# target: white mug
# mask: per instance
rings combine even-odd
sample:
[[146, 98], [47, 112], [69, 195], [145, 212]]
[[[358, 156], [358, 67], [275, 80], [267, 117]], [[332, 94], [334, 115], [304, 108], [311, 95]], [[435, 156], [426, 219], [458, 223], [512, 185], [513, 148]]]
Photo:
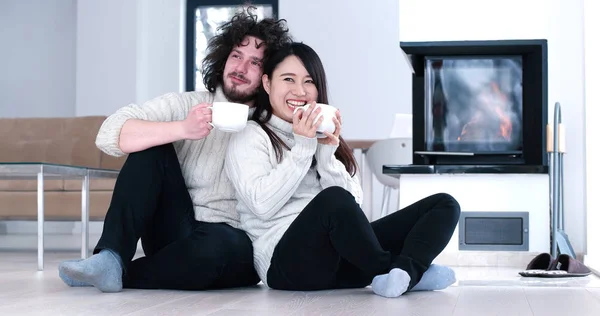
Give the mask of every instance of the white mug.
[[212, 113], [212, 120], [211, 125], [223, 132], [238, 132], [244, 129], [248, 120], [249, 106], [244, 104], [229, 102], [214, 102], [211, 107]]
[[[317, 138], [323, 138], [328, 137], [323, 133], [326, 132], [333, 133], [335, 130], [335, 124], [332, 119], [337, 116], [336, 115], [337, 108], [327, 104], [317, 103], [316, 102], [316, 106], [314, 110], [321, 107], [321, 111], [315, 119], [314, 123], [321, 117], [323, 117], [323, 121], [321, 123], [317, 128]], [[307, 110], [310, 104], [307, 104], [302, 107], [296, 108], [294, 111], [294, 113], [299, 109]]]

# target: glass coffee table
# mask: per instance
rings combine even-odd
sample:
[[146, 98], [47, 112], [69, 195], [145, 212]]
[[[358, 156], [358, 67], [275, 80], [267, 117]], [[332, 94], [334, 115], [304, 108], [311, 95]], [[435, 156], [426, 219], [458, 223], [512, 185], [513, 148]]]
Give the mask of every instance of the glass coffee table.
[[85, 259], [88, 255], [89, 249], [89, 186], [90, 179], [109, 178], [117, 178], [119, 170], [102, 169], [65, 165], [45, 163], [31, 162], [26, 163], [20, 162], [0, 162], [0, 179], [5, 180], [37, 180], [37, 221], [38, 227], [37, 231], [38, 239], [38, 270], [43, 270], [44, 264], [44, 180], [68, 180], [77, 179], [81, 180], [81, 191], [82, 195], [81, 204], [81, 222], [82, 226], [81, 237], [81, 257]]

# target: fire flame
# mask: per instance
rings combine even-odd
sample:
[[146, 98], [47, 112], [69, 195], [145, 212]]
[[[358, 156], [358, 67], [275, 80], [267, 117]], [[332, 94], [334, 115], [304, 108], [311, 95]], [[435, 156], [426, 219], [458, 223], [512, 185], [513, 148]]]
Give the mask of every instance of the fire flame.
[[[498, 84], [492, 81], [491, 86], [491, 95], [487, 98], [485, 103], [487, 107], [492, 109], [492, 112], [496, 114], [500, 122], [497, 135], [495, 136], [502, 137], [505, 141], [510, 141], [512, 132], [512, 124], [510, 116], [506, 113], [505, 108], [509, 105], [507, 96], [500, 90]], [[485, 119], [480, 111], [479, 113], [474, 114], [472, 118], [468, 123], [464, 125], [460, 136], [456, 139], [459, 141], [466, 135], [473, 133], [473, 130], [480, 126], [484, 125], [487, 122], [480, 122]]]
[[[512, 132], [512, 123], [510, 117], [501, 107], [497, 105], [494, 109], [496, 113], [500, 119], [501, 123], [500, 124], [500, 133], [502, 137], [508, 141], [510, 141], [511, 136]], [[501, 104], [508, 104], [506, 95], [501, 92], [497, 84], [494, 81], [492, 84], [492, 89], [496, 95], [502, 101]]]

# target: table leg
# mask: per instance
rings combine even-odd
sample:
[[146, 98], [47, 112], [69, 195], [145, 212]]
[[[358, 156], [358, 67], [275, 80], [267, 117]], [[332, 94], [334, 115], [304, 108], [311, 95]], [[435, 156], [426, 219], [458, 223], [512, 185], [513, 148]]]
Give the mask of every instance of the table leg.
[[43, 166], [42, 166], [37, 176], [37, 220], [38, 228], [37, 226], [38, 247], [37, 251], [38, 255], [38, 270], [41, 271], [44, 269], [44, 212], [44, 179]]
[[[363, 150], [358, 148], [354, 148], [356, 149], [353, 149], [353, 154], [358, 166], [359, 170], [360, 181], [361, 187], [364, 191], [365, 173], [364, 166], [365, 160], [363, 154]], [[368, 210], [366, 208], [366, 203], [364, 203], [364, 192], [363, 193], [363, 202], [361, 206], [361, 207], [367, 218], [369, 218], [368, 214]]]
[[366, 154], [367, 150], [363, 149], [355, 148], [353, 150], [353, 154], [359, 167], [360, 175], [361, 186], [363, 190], [363, 198], [362, 209], [366, 216], [370, 221], [373, 219], [372, 202], [372, 181], [373, 175], [368, 165]]
[[363, 208], [367, 217], [371, 222], [374, 218], [373, 205], [373, 191], [372, 187], [373, 179], [373, 174], [371, 170], [367, 161], [366, 154], [366, 150], [363, 150], [362, 155], [362, 160], [363, 184]]
[[84, 260], [88, 257], [89, 251], [89, 171], [87, 171], [82, 181], [81, 202], [82, 209], [81, 210], [81, 256]]

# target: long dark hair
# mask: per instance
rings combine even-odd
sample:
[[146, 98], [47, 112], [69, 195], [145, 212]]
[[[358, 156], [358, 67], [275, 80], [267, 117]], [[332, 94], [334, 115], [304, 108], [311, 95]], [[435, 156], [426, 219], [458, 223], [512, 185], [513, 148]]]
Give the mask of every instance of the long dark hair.
[[[305, 44], [297, 42], [293, 42], [276, 51], [263, 65], [263, 71], [271, 81], [274, 70], [283, 60], [289, 56], [295, 56], [299, 58], [308, 72], [315, 84], [318, 92], [317, 103], [321, 103], [328, 104], [327, 85], [325, 71], [322, 63], [318, 55], [312, 48]], [[261, 85], [255, 104], [255, 110], [251, 119], [257, 122], [267, 134], [275, 150], [277, 160], [281, 162], [284, 148], [288, 150], [290, 149], [266, 124], [273, 115], [273, 110], [269, 100], [269, 96]], [[350, 148], [340, 135], [339, 144], [334, 156], [344, 165], [346, 170], [350, 175], [354, 176], [358, 169], [356, 161]]]
[[217, 87], [223, 84], [223, 74], [226, 62], [233, 48], [240, 45], [246, 36], [252, 36], [264, 41], [261, 45], [266, 45], [264, 56], [264, 60], [268, 60], [269, 56], [275, 51], [284, 45], [291, 43], [291, 36], [289, 36], [285, 19], [276, 20], [271, 18], [266, 18], [260, 21], [257, 20], [257, 15], [252, 12], [257, 8], [250, 5], [246, 10], [243, 10], [234, 15], [231, 20], [218, 28], [219, 33], [210, 39], [207, 46], [207, 54], [202, 63], [202, 70], [203, 82], [208, 91], [215, 92]]

